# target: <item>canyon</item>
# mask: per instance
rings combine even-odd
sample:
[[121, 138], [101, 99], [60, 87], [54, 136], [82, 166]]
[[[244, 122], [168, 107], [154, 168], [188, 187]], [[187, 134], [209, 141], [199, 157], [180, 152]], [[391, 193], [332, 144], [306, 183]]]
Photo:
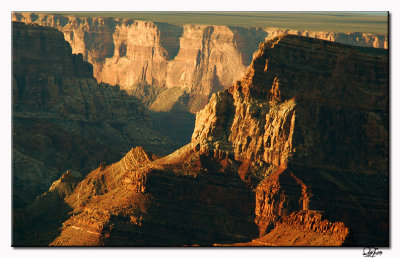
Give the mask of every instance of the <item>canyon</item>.
[[[83, 61], [85, 56], [74, 53], [59, 31], [52, 28], [13, 22], [13, 77], [13, 103], [14, 127], [13, 148], [37, 161], [50, 145], [43, 140], [43, 150], [32, 148], [38, 144], [27, 141], [32, 138], [37, 141], [52, 133], [44, 132], [42, 137], [32, 136], [33, 129], [17, 129], [30, 124], [23, 119], [18, 127], [18, 117], [40, 119], [40, 125], [48, 123], [57, 128], [50, 131], [62, 139], [73, 139], [53, 147], [62, 156], [74, 149], [75, 134], [95, 145], [103, 144], [112, 149], [114, 145], [105, 141], [119, 131], [124, 145], [133, 147], [122, 156], [111, 158], [111, 153], [100, 146], [83, 145], [83, 149], [92, 151], [86, 154], [84, 165], [101, 157], [103, 162], [93, 169], [84, 167], [61, 170], [63, 161], [53, 166], [60, 169], [57, 179], [30, 204], [13, 212], [13, 246], [389, 246], [389, 123], [388, 50], [354, 46], [298, 35], [279, 35], [262, 42], [255, 53], [248, 51], [249, 65], [243, 64], [243, 54], [227, 56], [236, 59], [239, 70], [225, 70], [234, 75], [224, 76], [215, 67], [210, 70], [208, 66], [212, 54], [207, 47], [198, 55], [199, 63], [193, 74], [199, 73], [203, 84], [187, 84], [181, 98], [180, 84], [171, 88], [178, 105], [165, 95], [157, 102], [159, 94], [149, 87], [163, 80], [159, 73], [147, 77], [160, 62], [149, 65], [137, 91], [158, 111], [188, 109], [192, 94], [204, 96], [205, 107], [198, 112], [189, 143], [166, 156], [151, 154], [159, 148], [170, 149], [166, 138], [149, 127], [143, 102], [126, 92], [123, 85], [113, 86], [96, 82], [91, 75], [91, 65]], [[169, 44], [169, 55], [158, 46], [146, 48], [154, 50], [154, 59], [160, 51], [164, 53], [168, 68], [172, 63], [187, 72], [191, 61], [178, 58], [187, 41], [181, 37], [179, 49]], [[157, 31], [154, 23], [130, 21], [133, 26], [148, 26]], [[70, 18], [52, 20], [65, 29]], [[215, 31], [222, 34], [222, 28], [209, 28], [206, 35], [213, 36]], [[226, 80], [218, 80], [217, 89], [208, 82], [220, 76]], [[151, 145], [150, 137], [156, 137], [158, 142]], [[13, 166], [24, 164], [14, 158]], [[221, 41], [231, 41], [219, 34]], [[210, 42], [196, 40], [190, 44]], [[27, 171], [21, 178], [30, 178]], [[58, 94], [63, 97], [51, 102]], [[241, 79], [229, 76], [237, 76], [241, 70]], [[125, 53], [124, 46], [117, 51]], [[61, 135], [63, 131], [73, 137]], [[41, 21], [39, 14], [34, 20]], [[42, 159], [38, 164], [49, 162]]]
[[336, 32], [301, 30], [267, 27], [249, 27], [197, 24], [178, 24], [121, 18], [88, 17], [64, 14], [16, 12], [11, 15], [13, 21], [56, 28], [64, 34], [64, 38], [70, 45], [74, 54], [82, 54], [84, 60], [93, 65], [93, 75], [99, 83], [116, 86], [139, 99], [150, 112], [147, 112], [151, 127], [168, 137], [181, 146], [189, 142], [194, 126], [196, 113], [206, 105], [212, 94], [229, 87], [244, 75], [260, 43], [284, 34], [299, 35], [352, 45], [388, 49], [388, 34], [360, 32]]
[[[102, 82], [112, 85], [117, 85], [129, 93], [136, 90], [138, 84], [146, 83], [163, 91], [171, 89], [175, 94], [181, 89], [181, 98], [186, 93], [190, 100], [185, 107], [190, 113], [195, 113], [203, 108], [211, 94], [229, 87], [236, 81], [242, 78], [252, 60], [259, 43], [283, 34], [293, 34], [353, 45], [388, 49], [388, 40], [387, 35], [383, 34], [356, 32], [351, 33], [297, 30], [265, 27], [235, 27], [193, 24], [175, 24], [118, 18], [84, 17], [70, 15], [43, 13], [13, 13], [12, 20], [32, 24], [53, 27], [64, 33], [65, 40], [70, 43], [73, 53], [83, 55], [83, 59], [93, 65], [93, 73], [98, 82]], [[144, 97], [139, 94], [139, 98]], [[151, 103], [147, 106], [151, 108]]]

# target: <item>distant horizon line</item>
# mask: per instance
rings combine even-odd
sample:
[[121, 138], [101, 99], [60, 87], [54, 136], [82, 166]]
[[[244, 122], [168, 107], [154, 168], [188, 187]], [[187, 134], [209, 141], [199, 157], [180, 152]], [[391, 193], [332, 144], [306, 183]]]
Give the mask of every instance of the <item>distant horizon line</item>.
[[243, 27], [266, 27], [287, 29], [300, 30], [349, 33], [354, 32], [388, 34], [388, 29], [389, 11], [42, 11], [15, 11], [12, 13], [24, 13], [64, 15], [72, 15], [80, 17], [87, 17], [91, 18], [96, 17], [141, 20], [146, 20], [156, 22], [163, 22], [173, 24], [200, 24]]

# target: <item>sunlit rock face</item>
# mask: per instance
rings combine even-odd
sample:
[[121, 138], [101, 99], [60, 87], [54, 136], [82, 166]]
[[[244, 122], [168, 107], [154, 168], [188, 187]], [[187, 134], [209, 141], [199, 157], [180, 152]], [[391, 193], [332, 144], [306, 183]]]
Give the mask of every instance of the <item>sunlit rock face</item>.
[[381, 48], [387, 48], [387, 36], [368, 33], [344, 33], [320, 32], [271, 28], [252, 28], [189, 24], [185, 25], [177, 25], [147, 21], [137, 21], [128, 19], [92, 18], [34, 13], [13, 13], [13, 20], [53, 27], [63, 32], [65, 40], [69, 42], [74, 53], [81, 53], [85, 60], [93, 65], [94, 76], [99, 82], [103, 82], [113, 85], [118, 85], [123, 89], [132, 89], [137, 82], [145, 81], [151, 85], [170, 88], [177, 86], [187, 89], [190, 93], [208, 96], [213, 93], [230, 86], [244, 75], [246, 68], [251, 62], [253, 54], [258, 49], [258, 43], [283, 34], [289, 34], [300, 35], [353, 45]]
[[[192, 142], [192, 149], [221, 160], [228, 159], [240, 162], [238, 172], [242, 180], [256, 187], [256, 222], [260, 230], [260, 241], [266, 244], [294, 244], [289, 239], [296, 239], [300, 233], [287, 234], [287, 238], [278, 240], [272, 229], [278, 227], [289, 232], [298, 217], [293, 213], [312, 210], [324, 211], [331, 221], [342, 221], [347, 229], [340, 225], [332, 232], [339, 234], [334, 242], [343, 244], [356, 245], [362, 242], [388, 244], [388, 132], [388, 51], [368, 48], [358, 48], [300, 36], [288, 35], [274, 38], [266, 43], [262, 43], [243, 79], [228, 89], [214, 94], [204, 109], [198, 112]], [[323, 241], [315, 240], [311, 233], [310, 241], [317, 245], [323, 245]], [[372, 210], [367, 202], [377, 208]], [[289, 215], [291, 220], [282, 219]], [[305, 244], [299, 239], [298, 245]], [[315, 221], [315, 230], [319, 227]], [[329, 222], [325, 228], [329, 231]], [[362, 219], [357, 216], [362, 213]]]

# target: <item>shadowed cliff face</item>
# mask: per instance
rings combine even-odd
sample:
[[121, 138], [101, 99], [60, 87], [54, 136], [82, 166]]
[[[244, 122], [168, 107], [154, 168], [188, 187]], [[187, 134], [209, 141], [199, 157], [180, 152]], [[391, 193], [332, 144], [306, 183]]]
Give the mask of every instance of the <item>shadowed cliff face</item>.
[[132, 90], [137, 82], [146, 82], [153, 86], [166, 87], [179, 87], [187, 89], [189, 93], [204, 95], [208, 97], [213, 93], [230, 86], [244, 75], [246, 68], [251, 62], [253, 54], [257, 49], [258, 43], [282, 34], [292, 34], [306, 36], [353, 45], [383, 48], [387, 48], [387, 36], [367, 33], [340, 33], [301, 31], [273, 28], [251, 28], [198, 25], [175, 25], [164, 23], [154, 23], [150, 21], [137, 21], [128, 19], [90, 18], [47, 14], [19, 13], [13, 13], [13, 20], [28, 23], [35, 23], [40, 25], [54, 27], [63, 32], [66, 41], [70, 43], [74, 53], [81, 53], [86, 61], [92, 64], [94, 68], [94, 76], [99, 82], [103, 82], [113, 85], [120, 85], [121, 89]]
[[299, 36], [281, 36], [262, 44], [243, 79], [228, 89], [213, 95], [204, 109], [198, 113], [191, 143], [167, 156], [157, 160], [141, 148], [132, 149], [120, 162], [94, 170], [63, 199], [74, 211], [71, 217], [65, 221], [59, 235], [51, 244], [57, 246], [83, 245], [140, 246], [190, 245], [289, 246], [335, 246], [344, 245], [367, 246], [389, 246], [388, 224], [388, 70], [387, 51], [353, 47]]
[[144, 106], [139, 100], [116, 87], [112, 87], [103, 83], [98, 84], [92, 75], [92, 65], [83, 61], [81, 54], [73, 55], [70, 45], [64, 39], [63, 34], [55, 29], [36, 25], [28, 26], [22, 23], [13, 23], [13, 147], [13, 170], [15, 206], [17, 207], [25, 205], [32, 201], [38, 194], [42, 193], [67, 169], [79, 170], [83, 173], [97, 167], [101, 161], [109, 163], [118, 160], [131, 146], [142, 145], [156, 153], [165, 154], [170, 152], [177, 146], [170, 139], [153, 130], [148, 121]]
[[[48, 114], [55, 113], [63, 118], [72, 119], [76, 118], [83, 120], [105, 119], [117, 121], [132, 118], [139, 120], [144, 120], [144, 108], [138, 100], [129, 96], [124, 92], [104, 84], [98, 85], [93, 77], [92, 65], [83, 61], [81, 54], [73, 55], [69, 45], [57, 30], [38, 26], [25, 26], [20, 23], [14, 23], [13, 38], [13, 103], [14, 111], [20, 113], [44, 113]], [[126, 105], [120, 105], [122, 101]]]

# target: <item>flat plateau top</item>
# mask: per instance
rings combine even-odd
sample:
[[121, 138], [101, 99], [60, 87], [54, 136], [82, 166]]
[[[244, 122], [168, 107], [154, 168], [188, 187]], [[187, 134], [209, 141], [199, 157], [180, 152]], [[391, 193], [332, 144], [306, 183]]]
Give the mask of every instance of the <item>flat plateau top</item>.
[[365, 32], [372, 33], [387, 34], [388, 26], [388, 12], [58, 12], [59, 14], [70, 15], [74, 15], [84, 17], [125, 18], [141, 20], [149, 20], [155, 22], [164, 22], [176, 24], [205, 24], [246, 27], [268, 27], [285, 28], [297, 30], [322, 31], [335, 32]]

